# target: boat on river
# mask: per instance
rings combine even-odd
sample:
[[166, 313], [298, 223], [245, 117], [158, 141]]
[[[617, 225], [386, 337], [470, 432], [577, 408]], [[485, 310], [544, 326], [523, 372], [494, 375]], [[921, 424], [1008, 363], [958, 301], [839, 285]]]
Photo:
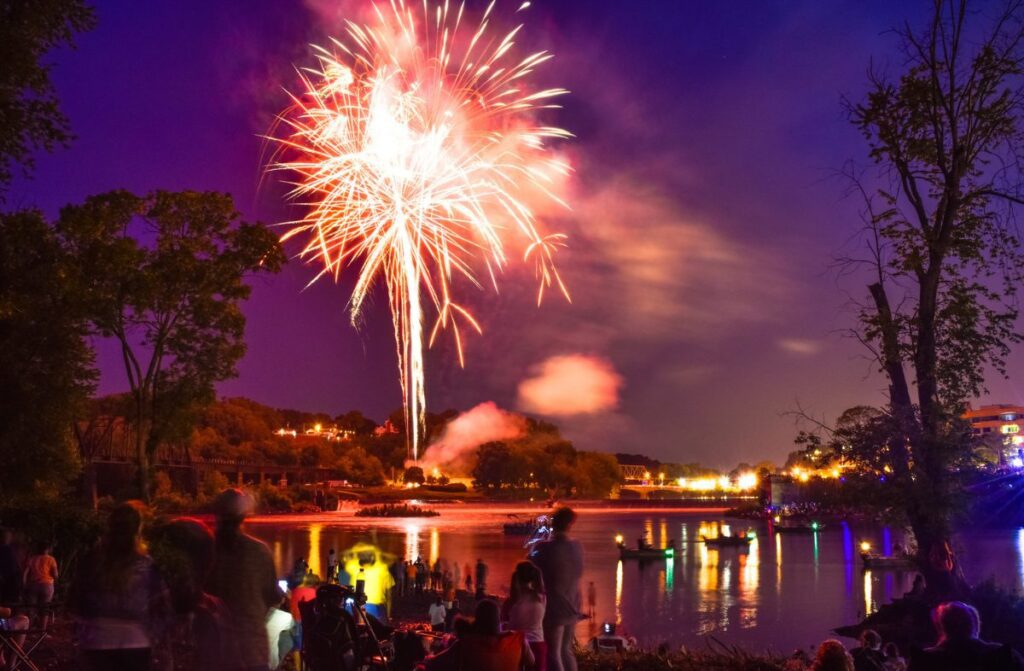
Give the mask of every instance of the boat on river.
[[788, 520], [784, 518], [776, 521], [772, 529], [777, 533], [817, 533], [826, 526], [816, 521], [800, 520]]
[[912, 570], [917, 568], [916, 560], [910, 555], [905, 554], [893, 555], [884, 555], [868, 552], [862, 552], [861, 557], [864, 569], [879, 570]]
[[860, 548], [860, 555], [865, 570], [912, 570], [917, 568], [917, 562], [913, 555], [901, 550], [890, 555], [883, 555], [872, 551], [870, 543], [862, 542]]
[[646, 560], [669, 559], [674, 558], [675, 554], [675, 547], [671, 546], [660, 548], [651, 547], [647, 548], [630, 548], [622, 544], [618, 545], [620, 559], [624, 560], [629, 559]]
[[748, 534], [735, 536], [725, 536], [711, 537], [701, 536], [701, 540], [706, 546], [715, 548], [720, 547], [733, 547], [746, 548], [754, 540], [755, 536], [751, 533], [746, 533]]

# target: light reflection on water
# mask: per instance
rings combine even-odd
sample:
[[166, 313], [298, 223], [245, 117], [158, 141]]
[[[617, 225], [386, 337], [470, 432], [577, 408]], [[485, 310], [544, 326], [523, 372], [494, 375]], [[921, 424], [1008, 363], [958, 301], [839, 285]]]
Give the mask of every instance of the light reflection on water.
[[[582, 640], [594, 635], [600, 622], [611, 620], [644, 643], [700, 644], [700, 637], [709, 634], [727, 643], [781, 650], [811, 646], [829, 635], [830, 628], [855, 621], [911, 587], [913, 572], [862, 572], [856, 546], [865, 539], [882, 548], [906, 541], [902, 530], [834, 524], [815, 534], [770, 534], [756, 523], [725, 519], [714, 512], [583, 510], [573, 534], [585, 545], [586, 565], [581, 587], [593, 580], [597, 593], [596, 618], [582, 621], [576, 632]], [[249, 531], [269, 542], [280, 573], [287, 573], [298, 556], [305, 556], [312, 570], [320, 574], [329, 548], [340, 552], [359, 541], [374, 542], [385, 551], [411, 561], [420, 555], [432, 562], [471, 564], [480, 556], [490, 565], [489, 591], [504, 597], [514, 564], [524, 556], [523, 538], [501, 533], [508, 509], [441, 507], [442, 517], [425, 519], [369, 520], [346, 513], [257, 519], [249, 524]], [[963, 556], [965, 572], [974, 581], [993, 575], [1008, 588], [1024, 587], [1024, 528], [1010, 531], [975, 532], [957, 544], [971, 549]], [[630, 544], [643, 534], [659, 546], [675, 540], [678, 548], [675, 558], [650, 562], [620, 561], [612, 539], [621, 532]], [[758, 533], [747, 550], [707, 547], [700, 539], [734, 534], [751, 527]]]
[[615, 580], [615, 621], [616, 625], [622, 625], [622, 613], [621, 608], [623, 587], [624, 563], [621, 559], [617, 562]]

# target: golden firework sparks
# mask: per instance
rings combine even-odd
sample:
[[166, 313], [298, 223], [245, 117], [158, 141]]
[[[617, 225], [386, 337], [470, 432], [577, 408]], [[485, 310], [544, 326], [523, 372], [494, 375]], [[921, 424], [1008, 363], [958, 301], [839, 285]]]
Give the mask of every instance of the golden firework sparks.
[[[306, 206], [306, 216], [290, 223], [283, 240], [302, 235], [306, 243], [300, 255], [323, 266], [317, 278], [329, 273], [337, 280], [345, 266], [358, 265], [358, 275], [349, 305], [354, 324], [371, 289], [380, 276], [387, 288], [394, 329], [406, 424], [412, 455], [416, 459], [425, 409], [423, 349], [445, 328], [452, 332], [460, 364], [464, 364], [462, 326], [481, 332], [477, 319], [453, 299], [453, 280], [459, 276], [480, 287], [478, 276], [485, 275], [496, 288], [496, 274], [506, 263], [506, 231], [516, 232], [524, 241], [524, 261], [533, 263], [539, 283], [538, 304], [551, 286], [569, 296], [552, 260], [566, 236], [541, 231], [532, 205], [540, 198], [565, 205], [554, 191], [570, 167], [551, 152], [550, 142], [570, 137], [567, 130], [538, 124], [537, 115], [566, 90], [554, 88], [533, 91], [528, 83], [532, 71], [552, 57], [544, 51], [516, 59], [513, 46], [522, 24], [503, 34], [495, 31], [494, 1], [486, 8], [479, 22], [470, 28], [463, 4], [392, 1], [372, 5], [372, 23], [347, 22], [346, 38], [314, 49], [319, 66], [300, 71], [303, 92], [292, 96], [293, 104], [279, 119], [287, 133], [269, 138], [278, 145], [271, 169], [291, 172], [292, 198]], [[424, 323], [434, 319], [428, 339]]]

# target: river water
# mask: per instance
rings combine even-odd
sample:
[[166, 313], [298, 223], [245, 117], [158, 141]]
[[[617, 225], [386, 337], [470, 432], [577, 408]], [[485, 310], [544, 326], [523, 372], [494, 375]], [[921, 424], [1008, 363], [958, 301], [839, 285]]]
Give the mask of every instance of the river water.
[[[901, 529], [836, 524], [813, 534], [768, 534], [763, 525], [724, 517], [720, 511], [664, 509], [629, 510], [581, 509], [572, 535], [583, 543], [585, 554], [583, 593], [591, 580], [596, 588], [596, 617], [580, 623], [576, 634], [584, 642], [595, 634], [601, 622], [616, 622], [622, 632], [635, 636], [641, 644], [703, 645], [711, 636], [724, 643], [785, 652], [818, 644], [836, 626], [852, 623], [910, 588], [913, 573], [862, 571], [857, 547], [865, 539], [884, 552], [904, 540]], [[463, 566], [482, 557], [489, 567], [488, 593], [507, 595], [507, 578], [524, 554], [523, 537], [503, 535], [502, 526], [514, 512], [528, 519], [530, 512], [499, 507], [439, 506], [440, 517], [407, 519], [356, 518], [349, 512], [254, 518], [248, 523], [249, 531], [269, 544], [282, 576], [300, 556], [306, 558], [313, 571], [323, 576], [329, 548], [341, 551], [366, 541], [399, 558], [457, 561]], [[974, 582], [992, 577], [1005, 588], [1024, 589], [1024, 530], [970, 532], [957, 537], [966, 576]], [[675, 558], [645, 563], [619, 560], [613, 537], [620, 532], [631, 544], [644, 532], [658, 547], [671, 540], [681, 541]], [[707, 548], [699, 538], [749, 529], [758, 534], [748, 551]]]

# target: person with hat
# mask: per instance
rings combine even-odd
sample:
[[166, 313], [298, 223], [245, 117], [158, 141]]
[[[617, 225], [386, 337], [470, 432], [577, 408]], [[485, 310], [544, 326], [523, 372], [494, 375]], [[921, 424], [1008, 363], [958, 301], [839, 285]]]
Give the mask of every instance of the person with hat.
[[252, 498], [238, 489], [224, 490], [214, 501], [216, 521], [214, 562], [208, 578], [207, 591], [222, 600], [228, 608], [229, 616], [225, 630], [232, 661], [230, 668], [236, 671], [265, 671], [268, 667], [267, 651], [269, 646], [266, 624], [269, 609], [280, 603], [283, 596], [278, 586], [272, 555], [266, 545], [243, 531], [242, 525], [246, 517], [252, 513], [254, 506]]

